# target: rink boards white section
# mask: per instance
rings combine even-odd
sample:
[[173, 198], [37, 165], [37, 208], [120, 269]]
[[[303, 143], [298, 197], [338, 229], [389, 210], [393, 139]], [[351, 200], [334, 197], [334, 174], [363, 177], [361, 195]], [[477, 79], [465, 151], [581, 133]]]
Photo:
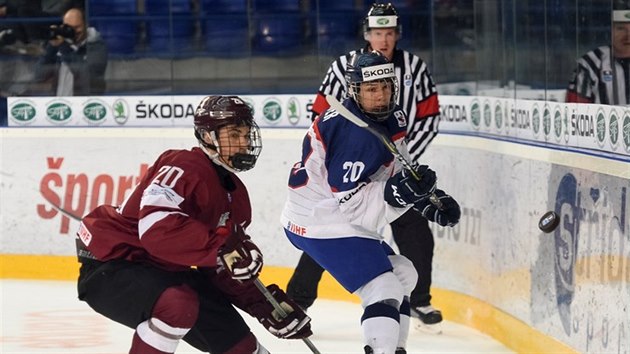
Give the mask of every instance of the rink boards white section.
[[[493, 306], [534, 329], [581, 352], [605, 352], [622, 353], [630, 351], [630, 237], [627, 213], [630, 169], [624, 159], [605, 158], [489, 136], [475, 136], [445, 129], [425, 155], [426, 162], [438, 172], [438, 185], [460, 201], [463, 213], [461, 223], [453, 229], [435, 228], [434, 287], [467, 295]], [[191, 148], [195, 143], [191, 128], [11, 128], [1, 130], [0, 195], [1, 243], [3, 255], [74, 255], [73, 234], [77, 224], [54, 210], [44, 196], [80, 216], [99, 203], [118, 203], [141, 173], [166, 148]], [[255, 220], [249, 230], [265, 254], [266, 265], [293, 267], [299, 254], [284, 238], [278, 221], [285, 195], [285, 185], [289, 169], [299, 156], [303, 129], [263, 129], [264, 147], [260, 162], [254, 170], [240, 175], [250, 189]], [[562, 216], [561, 226], [553, 233], [545, 235], [537, 229], [538, 218], [548, 210], [557, 210]], [[503, 338], [518, 337], [522, 333], [505, 333]], [[475, 313], [459, 314], [473, 318]]]

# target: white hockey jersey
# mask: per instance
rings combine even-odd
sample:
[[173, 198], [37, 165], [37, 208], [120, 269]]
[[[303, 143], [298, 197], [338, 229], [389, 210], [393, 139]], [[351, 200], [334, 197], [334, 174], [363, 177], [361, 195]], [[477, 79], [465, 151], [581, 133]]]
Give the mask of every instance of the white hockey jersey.
[[[377, 137], [365, 129], [357, 126], [332, 109], [328, 109], [315, 120], [307, 132], [302, 145], [302, 159], [294, 165], [290, 173], [288, 197], [282, 213], [281, 220], [283, 227], [297, 235], [310, 238], [327, 239], [355, 236], [377, 239], [383, 239], [380, 230], [406, 212], [409, 208], [395, 208], [384, 201], [384, 189], [387, 179], [401, 169], [400, 165]], [[371, 122], [389, 136], [401, 152], [406, 153], [407, 149], [405, 143], [406, 121], [404, 112], [398, 107], [384, 123]], [[343, 103], [351, 112], [367, 121], [354, 102], [347, 98]]]

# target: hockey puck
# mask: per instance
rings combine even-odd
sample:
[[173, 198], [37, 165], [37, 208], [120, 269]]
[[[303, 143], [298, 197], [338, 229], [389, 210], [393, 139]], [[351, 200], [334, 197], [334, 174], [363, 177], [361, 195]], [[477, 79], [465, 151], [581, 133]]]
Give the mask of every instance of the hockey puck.
[[555, 230], [558, 225], [559, 225], [560, 219], [559, 215], [556, 212], [552, 211], [547, 211], [541, 218], [538, 224], [539, 229], [545, 233], [549, 233]]

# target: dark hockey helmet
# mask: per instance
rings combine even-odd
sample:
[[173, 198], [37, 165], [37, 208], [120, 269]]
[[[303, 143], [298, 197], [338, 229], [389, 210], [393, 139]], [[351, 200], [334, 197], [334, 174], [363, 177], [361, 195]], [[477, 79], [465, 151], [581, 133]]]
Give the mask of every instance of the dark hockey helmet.
[[[195, 136], [206, 153], [216, 162], [234, 172], [246, 171], [254, 167], [262, 149], [260, 130], [254, 119], [251, 108], [240, 98], [236, 96], [207, 96], [199, 104], [194, 114], [194, 124]], [[219, 141], [219, 129], [228, 125], [250, 128], [247, 139], [247, 145], [239, 146], [231, 145], [223, 147]], [[239, 150], [228, 157], [223, 154], [229, 150]]]
[[613, 3], [612, 22], [621, 22], [623, 23], [630, 22], [630, 1], [626, 0], [614, 0]]
[[[360, 110], [370, 118], [376, 121], [385, 121], [395, 109], [398, 92], [398, 82], [395, 73], [394, 65], [387, 58], [377, 51], [372, 51], [363, 53], [355, 53], [348, 62], [346, 70], [346, 82], [348, 86], [348, 94], [357, 104]], [[376, 106], [372, 103], [362, 102], [361, 88], [363, 83], [378, 83], [386, 85], [390, 92], [389, 100], [381, 105]]]
[[370, 30], [376, 28], [396, 28], [398, 35], [398, 40], [402, 34], [402, 26], [399, 19], [397, 11], [391, 3], [373, 3], [371, 6], [364, 20], [363, 26], [364, 38], [366, 41]]

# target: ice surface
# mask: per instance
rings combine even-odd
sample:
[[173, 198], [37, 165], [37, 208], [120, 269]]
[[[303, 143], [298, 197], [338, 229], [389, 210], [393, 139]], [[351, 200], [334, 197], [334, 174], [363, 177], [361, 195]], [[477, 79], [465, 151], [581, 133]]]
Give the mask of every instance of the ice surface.
[[[0, 283], [0, 353], [7, 354], [72, 353], [124, 354], [128, 352], [133, 331], [105, 318], [91, 310], [87, 305], [77, 299], [75, 283], [70, 281], [32, 281], [2, 279]], [[318, 299], [308, 313], [313, 319], [313, 335], [311, 340], [321, 353], [363, 353], [360, 326], [361, 309], [359, 304], [337, 301]], [[444, 320], [441, 334], [431, 334], [412, 328], [407, 349], [408, 353], [514, 353], [500, 343], [473, 329]], [[269, 334], [254, 318], [243, 315], [261, 343], [273, 353], [312, 353], [302, 340], [280, 340]], [[200, 353], [182, 341], [176, 353]]]

